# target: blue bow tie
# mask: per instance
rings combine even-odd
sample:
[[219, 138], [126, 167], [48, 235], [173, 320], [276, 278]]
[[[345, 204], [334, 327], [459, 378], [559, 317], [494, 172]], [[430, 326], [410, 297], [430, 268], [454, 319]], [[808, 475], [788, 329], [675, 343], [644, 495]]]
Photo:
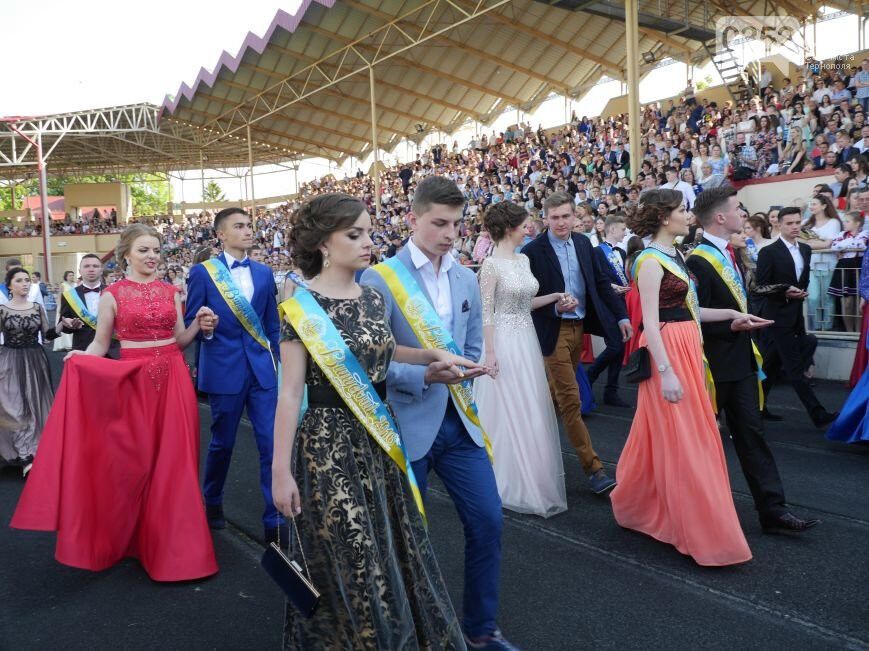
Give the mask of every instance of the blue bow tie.
[[244, 260], [240, 262], [236, 260], [232, 264], [230, 268], [230, 269], [234, 269], [238, 267], [250, 267], [250, 260], [249, 258], [245, 258]]

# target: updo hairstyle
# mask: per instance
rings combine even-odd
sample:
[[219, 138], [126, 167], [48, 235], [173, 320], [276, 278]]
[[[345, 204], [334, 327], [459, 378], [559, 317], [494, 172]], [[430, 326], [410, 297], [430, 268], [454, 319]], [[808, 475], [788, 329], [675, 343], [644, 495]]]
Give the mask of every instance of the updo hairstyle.
[[367, 207], [362, 201], [343, 193], [333, 193], [318, 196], [307, 202], [295, 213], [289, 238], [292, 250], [292, 260], [305, 278], [313, 278], [322, 272], [323, 256], [320, 247], [334, 232], [351, 228], [362, 213], [367, 211]]
[[121, 234], [115, 249], [115, 256], [120, 268], [126, 271], [127, 267], [126, 257], [129, 253], [136, 239], [145, 236], [150, 236], [156, 238], [162, 247], [163, 239], [160, 233], [153, 227], [143, 224], [131, 224], [124, 229]]
[[511, 202], [504, 201], [491, 205], [484, 214], [483, 221], [484, 226], [493, 242], [499, 242], [504, 239], [509, 232], [522, 224], [528, 217], [528, 213], [525, 208]]
[[656, 234], [660, 228], [664, 220], [683, 203], [683, 197], [680, 191], [669, 189], [650, 189], [641, 194], [637, 203], [626, 208], [626, 223], [632, 234], [642, 237]]

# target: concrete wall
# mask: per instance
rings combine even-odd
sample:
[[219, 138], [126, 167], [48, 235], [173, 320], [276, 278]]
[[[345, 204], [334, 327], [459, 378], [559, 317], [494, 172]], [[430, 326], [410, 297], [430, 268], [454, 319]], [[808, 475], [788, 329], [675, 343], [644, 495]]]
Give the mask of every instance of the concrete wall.
[[65, 209], [72, 217], [78, 217], [78, 209], [83, 207], [104, 206], [115, 206], [117, 211], [119, 223], [126, 223], [129, 218], [129, 211], [131, 204], [131, 197], [129, 186], [124, 183], [96, 183], [74, 184], [64, 185], [64, 193]]
[[813, 187], [818, 184], [833, 182], [834, 176], [826, 173], [821, 175], [801, 176], [797, 175], [793, 177], [785, 176], [773, 177], [777, 179], [789, 179], [746, 185], [739, 189], [738, 197], [748, 209], [750, 213], [761, 211], [765, 212], [773, 205], [789, 206], [794, 204], [795, 200], [808, 200], [811, 196]]

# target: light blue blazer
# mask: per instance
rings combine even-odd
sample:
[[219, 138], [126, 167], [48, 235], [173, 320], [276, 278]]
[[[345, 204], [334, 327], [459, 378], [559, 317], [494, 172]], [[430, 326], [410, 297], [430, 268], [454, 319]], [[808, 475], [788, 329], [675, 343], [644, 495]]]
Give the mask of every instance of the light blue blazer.
[[[446, 384], [433, 384], [427, 388], [423, 385], [427, 366], [391, 362], [387, 375], [387, 389], [388, 399], [397, 419], [410, 459], [416, 461], [427, 454], [437, 436], [446, 412], [447, 402], [451, 397]], [[483, 347], [482, 304], [478, 282], [474, 272], [456, 263], [447, 272], [451, 291], [453, 315], [452, 336], [464, 357], [479, 362]], [[368, 268], [362, 275], [361, 284], [372, 286], [381, 292], [385, 299], [387, 316], [397, 344], [421, 349], [420, 344], [380, 275]], [[406, 266], [431, 303], [424, 281], [413, 263], [409, 249], [405, 247], [397, 255], [397, 259]], [[484, 446], [482, 433], [457, 409], [473, 441], [480, 447]]]

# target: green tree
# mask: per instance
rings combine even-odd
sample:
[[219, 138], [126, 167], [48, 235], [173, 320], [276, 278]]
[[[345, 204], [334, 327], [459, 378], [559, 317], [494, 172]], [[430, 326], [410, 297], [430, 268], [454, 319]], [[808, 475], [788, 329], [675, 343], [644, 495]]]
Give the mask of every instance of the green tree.
[[204, 189], [204, 193], [203, 202], [225, 201], [225, 195], [218, 184], [213, 180], [208, 182]]

